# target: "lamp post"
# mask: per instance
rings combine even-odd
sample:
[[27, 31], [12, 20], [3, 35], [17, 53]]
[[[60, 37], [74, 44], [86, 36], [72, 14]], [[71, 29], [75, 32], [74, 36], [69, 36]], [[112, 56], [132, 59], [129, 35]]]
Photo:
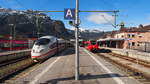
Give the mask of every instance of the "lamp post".
[[16, 26], [14, 24], [13, 29], [13, 40], [17, 39], [16, 38]]
[[39, 30], [39, 24], [38, 26], [39, 22], [39, 18], [37, 14], [36, 17], [36, 21], [37, 33], [38, 39], [39, 37], [39, 33], [40, 35]]
[[40, 20], [39, 22], [39, 19], [41, 17], [43, 16], [39, 14], [36, 14], [36, 21], [37, 33], [38, 39], [40, 36], [40, 32], [41, 24], [43, 23], [42, 21], [39, 25]]
[[12, 50], [12, 46], [13, 34], [13, 28], [14, 24], [9, 24], [10, 27], [11, 25], [10, 32], [10, 38], [9, 36], [10, 42], [10, 52]]

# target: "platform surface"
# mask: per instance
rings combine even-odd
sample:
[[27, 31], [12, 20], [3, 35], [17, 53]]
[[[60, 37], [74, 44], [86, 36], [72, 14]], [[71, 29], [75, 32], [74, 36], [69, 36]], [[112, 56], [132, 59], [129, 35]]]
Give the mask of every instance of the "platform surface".
[[75, 70], [75, 53], [73, 48], [69, 48], [60, 54], [60, 55], [52, 57], [35, 68], [26, 74], [19, 78], [15, 81], [15, 84], [140, 84], [138, 81], [130, 77], [129, 77], [120, 70], [110, 63], [106, 61], [98, 56], [88, 51], [83, 48], [80, 48], [80, 80], [75, 80], [74, 74]]

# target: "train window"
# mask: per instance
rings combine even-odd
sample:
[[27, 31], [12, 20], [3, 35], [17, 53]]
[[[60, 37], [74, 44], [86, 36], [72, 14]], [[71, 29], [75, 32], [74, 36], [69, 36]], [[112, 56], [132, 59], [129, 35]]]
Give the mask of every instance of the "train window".
[[10, 47], [10, 43], [4, 43], [4, 47]]
[[46, 38], [42, 38], [38, 40], [35, 42], [35, 45], [47, 45], [50, 41], [51, 40]]
[[130, 38], [130, 34], [128, 34], [128, 38]]
[[88, 43], [85, 43], [85, 46], [88, 46]]
[[54, 43], [51, 45], [50, 46], [51, 49], [57, 47], [57, 43]]
[[96, 41], [91, 41], [91, 45], [95, 45], [96, 43]]

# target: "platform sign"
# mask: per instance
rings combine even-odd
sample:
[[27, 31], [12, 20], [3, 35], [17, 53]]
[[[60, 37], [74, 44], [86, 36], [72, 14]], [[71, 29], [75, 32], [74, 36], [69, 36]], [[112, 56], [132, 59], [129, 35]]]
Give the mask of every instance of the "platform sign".
[[75, 9], [73, 8], [68, 8], [64, 9], [64, 19], [67, 20], [74, 20], [75, 18]]

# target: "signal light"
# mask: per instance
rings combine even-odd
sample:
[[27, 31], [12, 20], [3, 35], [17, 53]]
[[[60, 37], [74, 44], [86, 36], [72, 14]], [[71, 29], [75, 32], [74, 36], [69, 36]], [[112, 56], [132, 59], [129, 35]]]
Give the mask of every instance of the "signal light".
[[69, 23], [72, 27], [73, 26], [75, 25], [74, 21], [69, 21]]

